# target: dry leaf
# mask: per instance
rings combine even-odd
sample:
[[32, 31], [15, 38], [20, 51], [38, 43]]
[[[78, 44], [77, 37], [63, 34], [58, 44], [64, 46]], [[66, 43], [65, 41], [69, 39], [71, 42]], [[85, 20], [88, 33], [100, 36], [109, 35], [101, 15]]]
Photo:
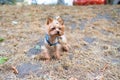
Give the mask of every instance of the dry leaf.
[[15, 74], [18, 74], [18, 69], [17, 71], [16, 67], [12, 66], [12, 70], [13, 70]]

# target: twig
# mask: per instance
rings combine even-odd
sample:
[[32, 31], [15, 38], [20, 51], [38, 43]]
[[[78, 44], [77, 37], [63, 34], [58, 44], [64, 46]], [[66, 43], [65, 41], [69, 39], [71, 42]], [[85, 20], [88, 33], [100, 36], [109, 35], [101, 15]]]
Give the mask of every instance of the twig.
[[108, 63], [104, 65], [104, 67], [99, 71], [104, 72], [108, 67]]

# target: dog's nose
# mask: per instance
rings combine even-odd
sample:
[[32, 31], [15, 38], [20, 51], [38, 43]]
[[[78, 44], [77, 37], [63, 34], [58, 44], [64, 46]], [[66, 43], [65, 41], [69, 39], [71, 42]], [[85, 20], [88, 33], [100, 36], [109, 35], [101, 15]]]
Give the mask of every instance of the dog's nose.
[[57, 34], [60, 34], [59, 30], [58, 32], [57, 30]]

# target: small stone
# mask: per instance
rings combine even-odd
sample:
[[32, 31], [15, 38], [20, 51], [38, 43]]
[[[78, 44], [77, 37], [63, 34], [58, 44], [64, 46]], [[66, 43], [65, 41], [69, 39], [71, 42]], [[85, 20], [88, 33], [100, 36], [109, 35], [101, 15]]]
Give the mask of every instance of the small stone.
[[107, 50], [108, 48], [108, 46], [103, 46], [103, 50]]
[[69, 55], [69, 59], [72, 60], [74, 56], [73, 53], [70, 53]]
[[16, 21], [12, 21], [13, 26], [14, 25], [17, 25], [19, 23]]
[[117, 49], [120, 53], [120, 47], [119, 47]]
[[77, 79], [73, 77], [72, 77], [68, 80], [79, 80]]
[[3, 42], [2, 41], [1, 46], [5, 46], [5, 43]]

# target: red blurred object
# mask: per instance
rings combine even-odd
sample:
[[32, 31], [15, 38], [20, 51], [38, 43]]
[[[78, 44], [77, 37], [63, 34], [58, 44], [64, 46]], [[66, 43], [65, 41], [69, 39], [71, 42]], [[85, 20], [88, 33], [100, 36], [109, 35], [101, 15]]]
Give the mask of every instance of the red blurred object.
[[91, 5], [96, 4], [105, 4], [105, 0], [73, 0], [73, 4], [76, 5], [88, 5], [93, 4]]

